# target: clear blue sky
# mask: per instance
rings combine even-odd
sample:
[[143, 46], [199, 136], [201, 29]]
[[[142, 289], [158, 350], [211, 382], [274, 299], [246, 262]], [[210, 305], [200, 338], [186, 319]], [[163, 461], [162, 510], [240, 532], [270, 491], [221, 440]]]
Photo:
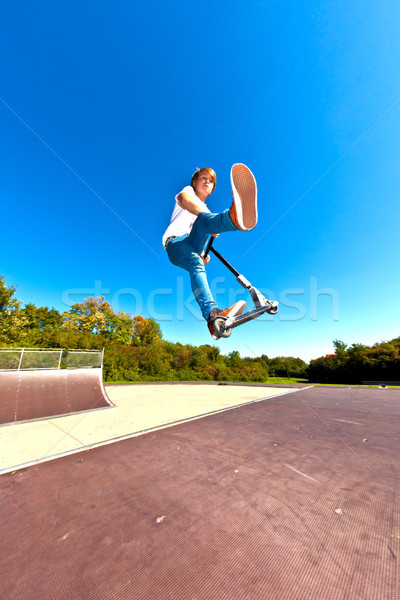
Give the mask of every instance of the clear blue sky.
[[[307, 361], [332, 351], [332, 339], [369, 344], [399, 336], [399, 274], [400, 6], [388, 0], [285, 1], [241, 0], [153, 2], [106, 1], [31, 2], [3, 3], [0, 25], [0, 124], [1, 272], [23, 302], [65, 310], [72, 304], [92, 295], [105, 295], [116, 310], [153, 317], [160, 323], [165, 340], [197, 344], [214, 343], [191, 295], [188, 274], [170, 265], [160, 240], [169, 222], [176, 193], [187, 183], [196, 167], [212, 166], [218, 174], [218, 187], [207, 203], [214, 212], [231, 206], [229, 171], [234, 162], [246, 162], [256, 175], [259, 191], [259, 224], [252, 232], [223, 234], [215, 245], [253, 284], [281, 302], [278, 316], [262, 318], [235, 330], [230, 338], [215, 343], [225, 354], [237, 348], [243, 356], [299, 356]], [[221, 308], [246, 295], [230, 273], [213, 257], [207, 271]]]

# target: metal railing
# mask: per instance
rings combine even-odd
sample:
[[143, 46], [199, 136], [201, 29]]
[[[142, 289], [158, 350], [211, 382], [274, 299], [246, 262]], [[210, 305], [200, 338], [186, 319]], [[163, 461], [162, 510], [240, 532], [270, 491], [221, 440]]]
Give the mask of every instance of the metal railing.
[[0, 371], [41, 370], [48, 370], [90, 368], [102, 368], [104, 355], [104, 350], [57, 349], [29, 348], [0, 348]]

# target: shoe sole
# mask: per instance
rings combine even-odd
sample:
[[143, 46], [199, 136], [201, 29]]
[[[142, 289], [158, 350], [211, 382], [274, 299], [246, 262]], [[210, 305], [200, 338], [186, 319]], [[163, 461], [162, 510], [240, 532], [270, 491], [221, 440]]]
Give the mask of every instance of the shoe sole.
[[245, 164], [237, 163], [232, 166], [231, 171], [231, 184], [236, 215], [239, 225], [242, 230], [251, 230], [256, 226], [258, 217], [257, 208], [257, 187], [255, 178], [249, 168]]

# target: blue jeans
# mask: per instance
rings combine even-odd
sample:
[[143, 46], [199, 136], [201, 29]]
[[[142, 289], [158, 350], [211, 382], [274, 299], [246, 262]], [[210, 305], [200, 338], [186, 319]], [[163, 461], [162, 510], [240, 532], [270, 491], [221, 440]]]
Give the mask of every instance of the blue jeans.
[[200, 255], [203, 251], [210, 234], [214, 234], [237, 230], [229, 214], [229, 208], [221, 213], [211, 213], [203, 212], [199, 214], [193, 225], [191, 232], [171, 240], [167, 246], [167, 251], [169, 259], [173, 264], [182, 268], [189, 272], [191, 280], [191, 288], [201, 310], [203, 317], [207, 320], [211, 312], [217, 305], [212, 296], [208, 283], [204, 264]]

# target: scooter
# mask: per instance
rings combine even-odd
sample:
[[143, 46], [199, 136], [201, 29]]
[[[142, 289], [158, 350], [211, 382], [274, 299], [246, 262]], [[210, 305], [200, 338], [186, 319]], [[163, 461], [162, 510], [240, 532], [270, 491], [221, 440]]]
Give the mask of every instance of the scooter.
[[277, 301], [270, 301], [242, 275], [213, 247], [214, 237], [210, 237], [204, 255], [207, 256], [210, 251], [235, 275], [237, 281], [243, 288], [248, 289], [252, 298], [255, 308], [242, 314], [232, 317], [216, 317], [213, 321], [213, 326], [217, 335], [224, 338], [228, 338], [231, 334], [233, 329], [260, 316], [266, 312], [272, 315], [276, 314], [279, 309]]

